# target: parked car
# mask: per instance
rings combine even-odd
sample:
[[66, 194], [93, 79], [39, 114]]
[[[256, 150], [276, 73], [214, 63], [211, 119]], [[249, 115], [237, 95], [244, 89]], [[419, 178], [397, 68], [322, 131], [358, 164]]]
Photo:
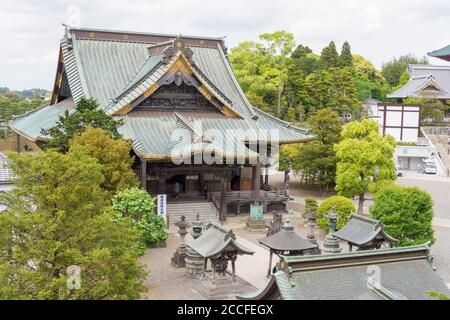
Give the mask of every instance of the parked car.
[[395, 165], [395, 171], [397, 176], [399, 177], [403, 177], [404, 175], [404, 170], [403, 172], [404, 168], [400, 165]]

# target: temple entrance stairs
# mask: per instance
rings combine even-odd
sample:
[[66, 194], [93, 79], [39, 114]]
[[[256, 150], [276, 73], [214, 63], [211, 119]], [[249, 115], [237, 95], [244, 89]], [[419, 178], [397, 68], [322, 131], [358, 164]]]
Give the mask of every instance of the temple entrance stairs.
[[186, 201], [182, 200], [167, 203], [167, 211], [168, 221], [169, 225], [172, 225], [178, 221], [179, 221], [182, 215], [186, 216], [186, 221], [190, 223], [195, 220], [197, 213], [201, 221], [205, 223], [209, 221], [211, 217], [212, 218], [218, 221], [218, 214], [216, 208], [212, 202], [207, 200], [202, 200], [190, 200]]

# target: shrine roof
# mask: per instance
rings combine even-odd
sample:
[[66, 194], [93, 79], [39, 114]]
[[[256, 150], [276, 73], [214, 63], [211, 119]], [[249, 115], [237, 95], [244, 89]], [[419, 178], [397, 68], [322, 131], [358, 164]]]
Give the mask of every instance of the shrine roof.
[[264, 238], [258, 240], [260, 243], [269, 248], [278, 251], [302, 251], [317, 248], [318, 245], [304, 239], [297, 235], [294, 231], [292, 224], [289, 222], [285, 222], [280, 231], [274, 234]]
[[194, 240], [188, 240], [187, 245], [205, 258], [217, 256], [225, 250], [232, 248], [239, 254], [247, 254], [254, 255], [253, 251], [247, 248], [239, 242], [231, 229], [223, 226], [211, 219], [206, 226], [201, 236]]
[[439, 99], [450, 99], [450, 66], [422, 65], [416, 64], [408, 65], [408, 71], [410, 76], [410, 80], [405, 85], [394, 92], [386, 95], [389, 98], [403, 98], [414, 97], [418, 98], [423, 97], [427, 97]]
[[450, 61], [450, 45], [449, 45], [440, 49], [432, 51], [433, 52], [428, 53], [429, 56], [439, 58], [448, 61]]
[[389, 235], [384, 231], [384, 227], [381, 221], [379, 220], [372, 219], [368, 217], [356, 214], [351, 214], [349, 219], [345, 226], [338, 231], [333, 234], [338, 238], [359, 246], [361, 246], [368, 243], [373, 240], [378, 236], [382, 237], [385, 241], [393, 243], [398, 243], [398, 241]]
[[430, 264], [429, 248], [426, 244], [417, 246], [370, 250], [345, 253], [298, 256], [282, 256], [280, 263], [281, 268], [274, 273], [267, 286], [253, 294], [239, 295], [238, 299], [264, 299], [276, 297], [283, 299], [314, 300], [401, 300], [408, 299], [413, 300], [434, 299], [426, 292], [433, 290], [450, 295], [450, 291], [443, 280]]

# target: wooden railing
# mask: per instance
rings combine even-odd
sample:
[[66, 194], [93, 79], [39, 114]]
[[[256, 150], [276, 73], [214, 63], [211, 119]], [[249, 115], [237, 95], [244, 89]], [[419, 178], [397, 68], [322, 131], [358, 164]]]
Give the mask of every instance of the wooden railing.
[[[236, 214], [240, 214], [241, 206], [243, 205], [250, 204], [254, 202], [256, 197], [254, 191], [230, 191], [226, 193], [224, 202], [226, 205], [231, 204], [235, 204], [237, 209]], [[274, 203], [285, 203], [286, 206], [289, 199], [289, 196], [285, 194], [282, 190], [276, 188], [271, 190], [260, 190], [260, 200], [263, 205], [264, 212], [266, 212], [269, 204]], [[221, 192], [211, 192], [210, 198], [218, 210], [220, 211], [221, 196]]]

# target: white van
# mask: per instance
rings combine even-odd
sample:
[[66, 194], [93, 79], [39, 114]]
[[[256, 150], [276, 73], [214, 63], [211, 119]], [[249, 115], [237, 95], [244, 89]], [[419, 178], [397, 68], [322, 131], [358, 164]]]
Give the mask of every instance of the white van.
[[434, 161], [435, 160], [431, 160], [425, 159], [427, 160], [423, 160], [424, 164], [423, 169], [422, 168], [423, 173], [430, 174], [436, 174], [436, 165]]

